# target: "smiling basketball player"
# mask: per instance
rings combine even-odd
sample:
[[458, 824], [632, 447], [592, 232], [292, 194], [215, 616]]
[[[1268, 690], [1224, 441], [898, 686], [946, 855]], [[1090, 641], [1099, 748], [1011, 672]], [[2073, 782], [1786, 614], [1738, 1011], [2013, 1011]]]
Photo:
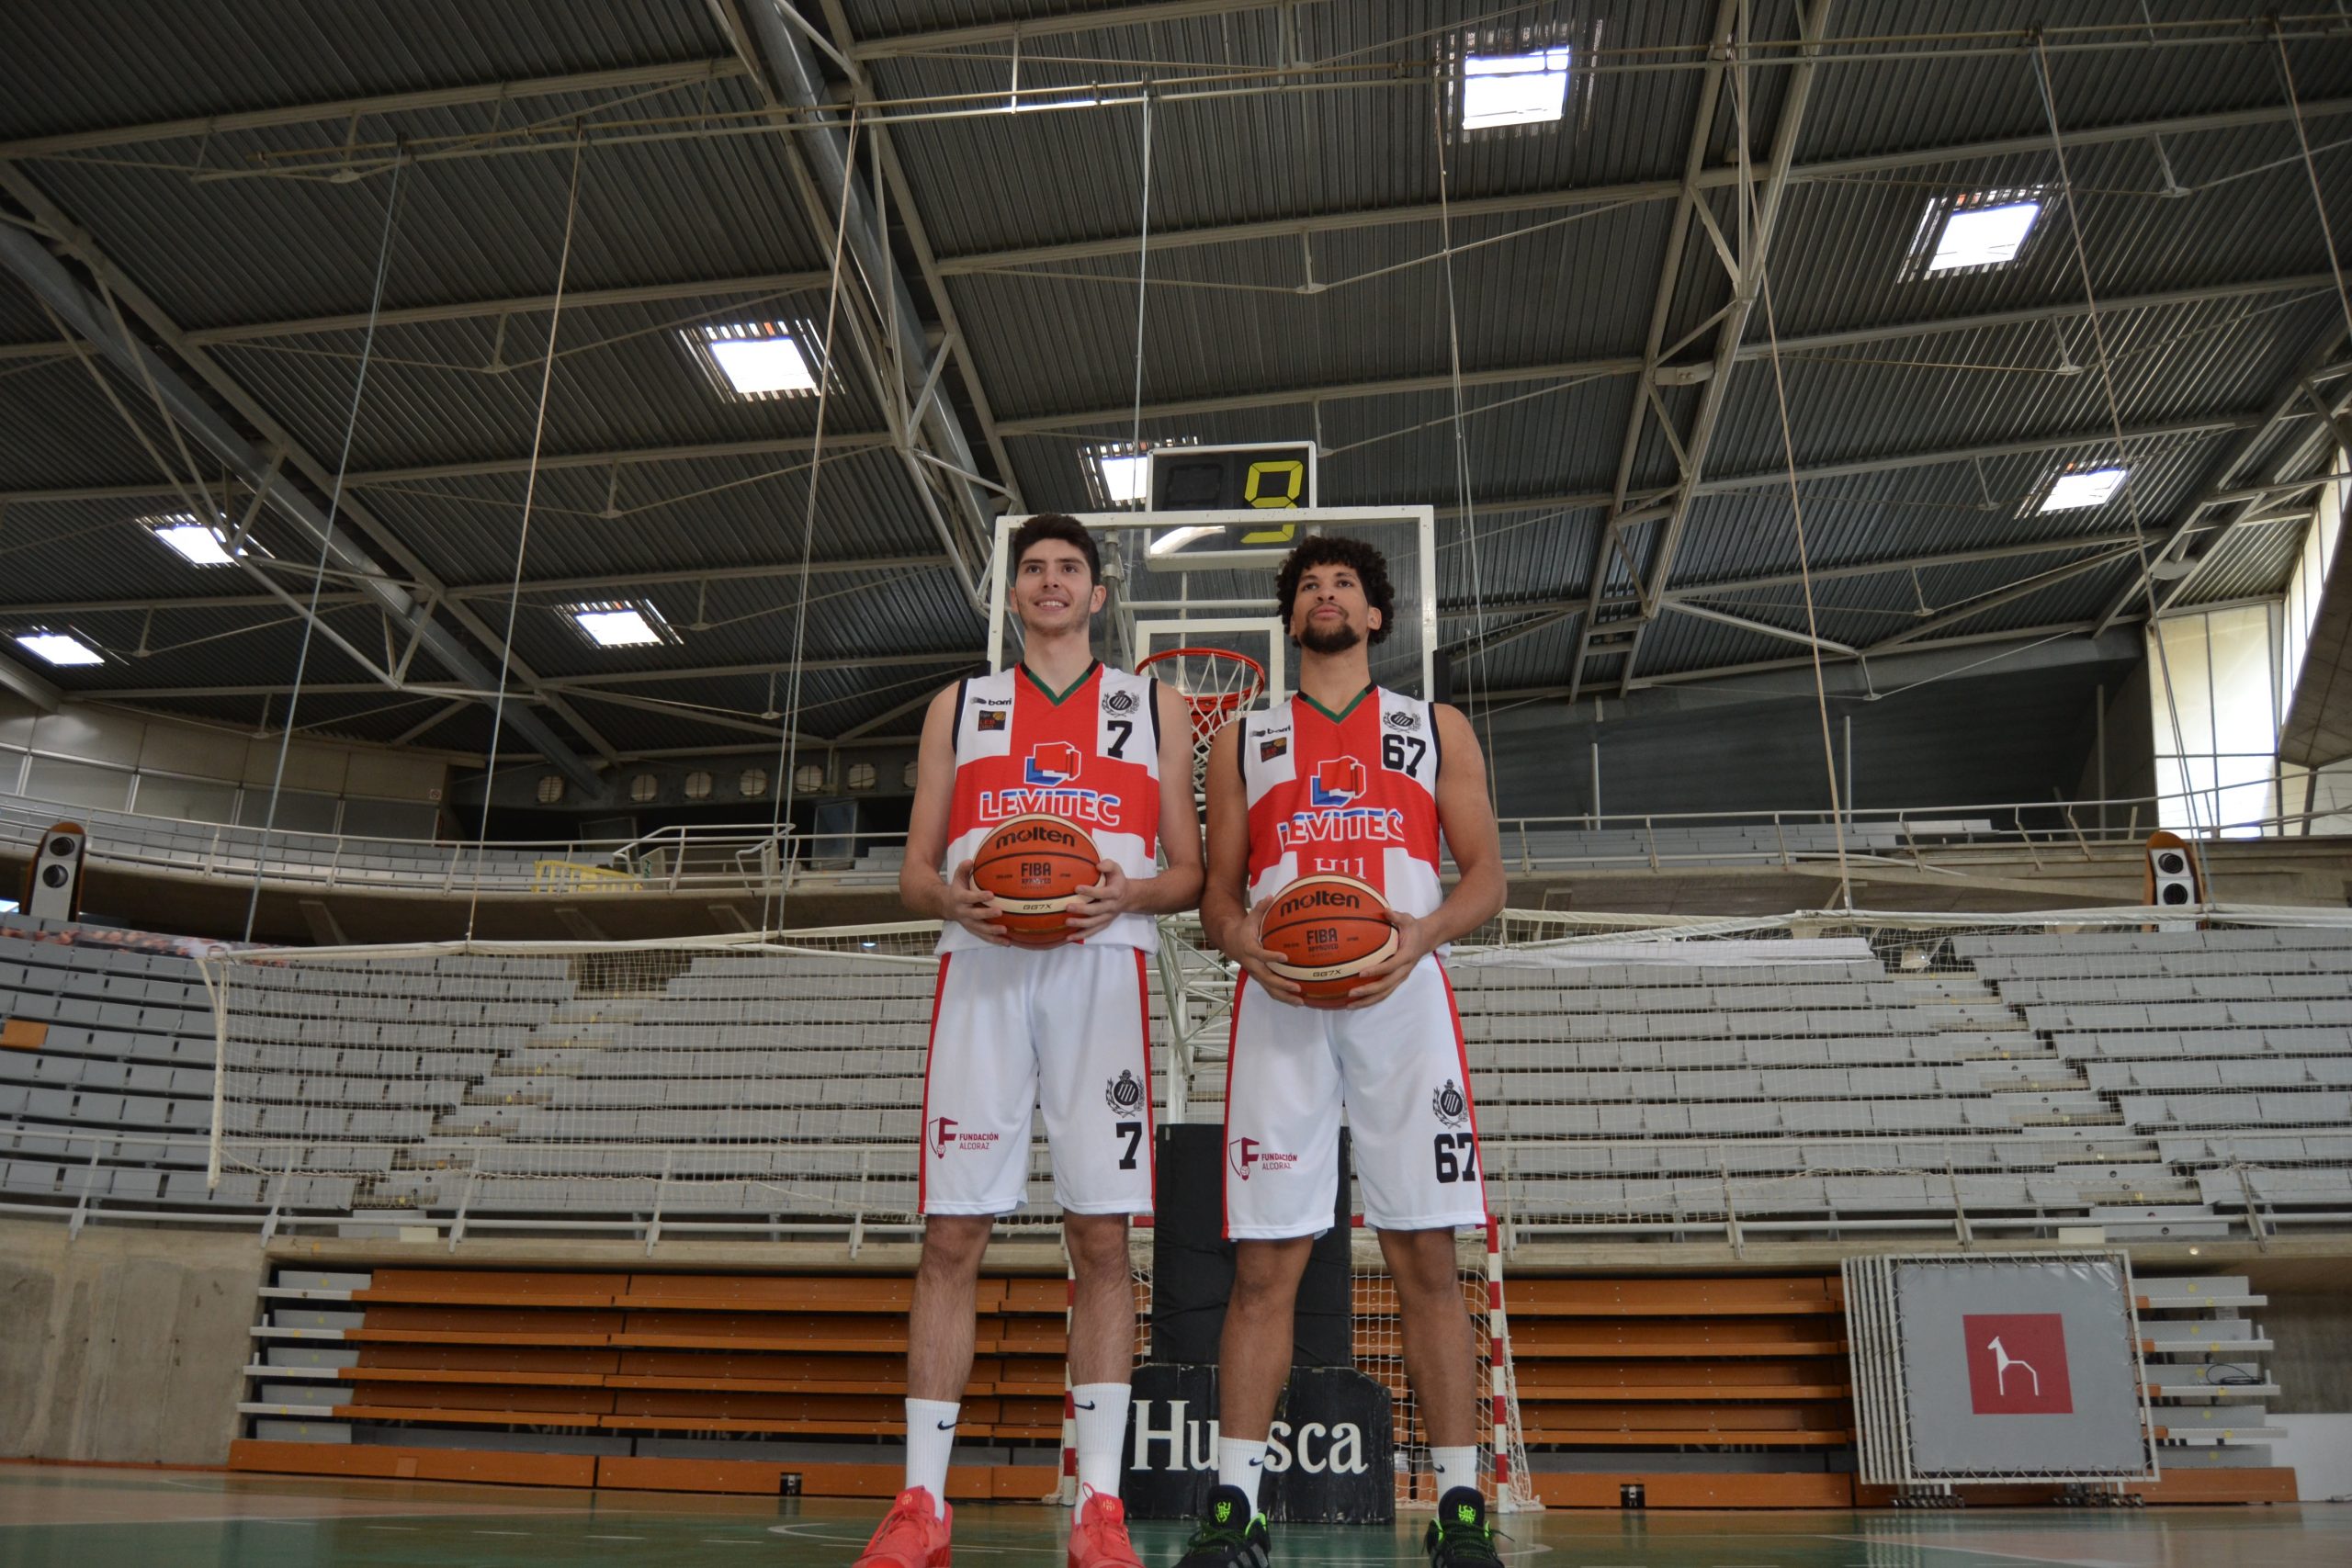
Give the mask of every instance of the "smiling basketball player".
[[[926, 714], [900, 891], [910, 909], [944, 921], [919, 1156], [924, 1237], [909, 1326], [905, 1486], [857, 1562], [860, 1568], [944, 1568], [952, 1547], [945, 1484], [959, 1406], [974, 1358], [976, 1282], [994, 1218], [1018, 1207], [1027, 1196], [1031, 1108], [1042, 1102], [1075, 1286], [1069, 1355], [1081, 1496], [1067, 1554], [1072, 1568], [1137, 1568], [1118, 1495], [1136, 1326], [1127, 1245], [1128, 1216], [1151, 1212], [1153, 1186], [1147, 954], [1157, 943], [1156, 915], [1192, 908], [1201, 888], [1201, 849], [1191, 789], [1191, 717], [1181, 698], [1154, 681], [1102, 666], [1092, 656], [1089, 624], [1105, 601], [1096, 542], [1073, 517], [1041, 513], [1012, 536], [1007, 598], [1024, 632], [1020, 665], [943, 690]], [[991, 921], [997, 908], [971, 876], [976, 848], [1006, 818], [1033, 812], [1062, 817], [1087, 829], [1103, 856], [1099, 884], [1080, 890], [1070, 909], [1071, 943], [1041, 951], [1012, 947]], [[1155, 845], [1168, 863], [1155, 874]]]
[[[1435, 954], [1499, 910], [1507, 890], [1480, 751], [1461, 713], [1374, 685], [1367, 648], [1386, 635], [1394, 600], [1385, 558], [1364, 542], [1318, 536], [1291, 552], [1276, 578], [1277, 606], [1300, 653], [1298, 690], [1283, 705], [1235, 721], [1216, 736], [1206, 769], [1210, 863], [1201, 908], [1205, 933], [1246, 972], [1236, 994], [1227, 1093], [1227, 1139], [1226, 1234], [1237, 1242], [1236, 1277], [1221, 1338], [1217, 1483], [1182, 1568], [1264, 1568], [1270, 1536], [1256, 1499], [1276, 1399], [1291, 1365], [1294, 1298], [1314, 1238], [1329, 1224], [1342, 1107], [1352, 1134], [1366, 1224], [1376, 1230], [1400, 1300], [1407, 1370], [1430, 1441], [1441, 1512], [1424, 1540], [1435, 1568], [1496, 1563], [1477, 1482], [1475, 1337], [1456, 1275], [1454, 1231], [1486, 1223], [1475, 1108], [1453, 995]], [[1342, 873], [1381, 891], [1398, 931], [1397, 952], [1363, 974], [1343, 1010], [1307, 1010], [1259, 937], [1265, 901], [1293, 880], [1316, 872]], [[1440, 888], [1441, 834], [1461, 874], [1450, 895]]]

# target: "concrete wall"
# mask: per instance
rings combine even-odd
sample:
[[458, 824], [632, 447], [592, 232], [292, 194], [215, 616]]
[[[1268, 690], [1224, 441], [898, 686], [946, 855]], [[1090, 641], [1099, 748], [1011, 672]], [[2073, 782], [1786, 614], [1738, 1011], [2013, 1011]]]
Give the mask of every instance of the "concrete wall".
[[[2118, 682], [2106, 685], [2104, 797], [2128, 800], [2152, 795], [2156, 784], [2154, 754], [2154, 735], [2147, 666], [2144, 660]], [[2095, 739], [2073, 793], [2077, 799], [2098, 799], [2101, 774], [2096, 743], [2100, 727], [2095, 711], [2085, 715], [2084, 725]], [[2120, 829], [2127, 818], [2119, 811], [2110, 819], [2110, 826]], [[2152, 831], [2154, 823], [2143, 813], [2145, 827]]]
[[[217, 822], [261, 823], [278, 763], [279, 736], [162, 717], [97, 705], [71, 704], [47, 714], [9, 694], [0, 694], [0, 789], [61, 804]], [[299, 739], [287, 750], [277, 826], [307, 831], [432, 837], [447, 782], [450, 753]]]
[[2286, 1430], [2288, 1436], [2270, 1444], [2274, 1463], [2295, 1471], [2298, 1499], [2306, 1502], [2352, 1501], [2352, 1415], [2273, 1416], [2272, 1424]]
[[2303, 1292], [2283, 1293], [2273, 1290], [2267, 1306], [2249, 1310], [2248, 1315], [2260, 1324], [2276, 1345], [2267, 1361], [2282, 1393], [2270, 1407], [2283, 1413], [2303, 1414], [2352, 1412], [2352, 1303], [2337, 1293]]
[[0, 1220], [0, 1456], [122, 1462], [223, 1464], [238, 1425], [236, 1411], [265, 1267], [258, 1235], [220, 1235], [155, 1229], [92, 1227], [72, 1241], [62, 1223]]

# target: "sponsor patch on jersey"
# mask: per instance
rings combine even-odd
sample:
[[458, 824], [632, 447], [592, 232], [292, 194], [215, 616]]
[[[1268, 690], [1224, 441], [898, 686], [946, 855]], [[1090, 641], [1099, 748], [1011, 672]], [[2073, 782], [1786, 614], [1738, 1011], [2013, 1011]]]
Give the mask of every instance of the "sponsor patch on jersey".
[[1006, 730], [1010, 717], [1006, 712], [983, 710], [977, 714], [976, 729], [979, 732], [991, 732]]
[[1349, 807], [1299, 811], [1275, 824], [1277, 844], [1284, 853], [1306, 845], [1370, 841], [1402, 842], [1407, 836], [1403, 811], [1393, 807]]
[[1288, 748], [1288, 736], [1272, 736], [1261, 739], [1259, 746], [1259, 753], [1261, 762], [1272, 761], [1286, 754]]
[[975, 813], [978, 821], [986, 824], [1025, 814], [1043, 814], [1090, 826], [1117, 828], [1122, 820], [1123, 797], [1116, 793], [1055, 785], [978, 791]]
[[1327, 759], [1318, 764], [1310, 784], [1310, 805], [1319, 808], [1346, 807], [1365, 793], [1365, 773], [1362, 762], [1351, 755], [1342, 755]]
[[1078, 777], [1081, 767], [1080, 755], [1077, 747], [1068, 741], [1043, 741], [1034, 746], [1024, 762], [1023, 782], [1027, 785], [1050, 787], [1065, 784]]

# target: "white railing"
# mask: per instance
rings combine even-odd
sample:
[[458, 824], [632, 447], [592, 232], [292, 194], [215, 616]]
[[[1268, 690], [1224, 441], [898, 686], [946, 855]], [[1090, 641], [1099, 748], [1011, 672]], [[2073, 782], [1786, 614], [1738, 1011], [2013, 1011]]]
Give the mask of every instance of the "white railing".
[[[207, 881], [271, 884], [437, 895], [752, 894], [766, 897], [805, 889], [888, 888], [896, 883], [906, 836], [900, 832], [780, 833], [770, 822], [676, 825], [632, 839], [590, 838], [454, 842], [277, 830], [61, 806], [17, 797], [0, 797], [0, 844], [29, 852], [51, 825], [70, 819], [89, 829], [89, 856], [106, 864]], [[1504, 818], [1499, 828], [1507, 868], [1521, 875], [1739, 864], [1818, 864], [1843, 853], [1849, 863], [1900, 865], [1952, 874], [1992, 854], [2085, 861], [2134, 854], [2158, 820], [2165, 798], [2143, 796], [1849, 810], [1578, 814]], [[2290, 837], [2332, 814], [2278, 813], [2213, 827], [2190, 837], [2231, 840]]]

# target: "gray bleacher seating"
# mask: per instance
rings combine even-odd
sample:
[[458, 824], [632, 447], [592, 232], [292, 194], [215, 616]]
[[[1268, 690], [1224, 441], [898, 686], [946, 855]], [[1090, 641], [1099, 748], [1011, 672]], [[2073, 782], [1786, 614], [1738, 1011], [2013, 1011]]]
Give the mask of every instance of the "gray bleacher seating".
[[[1453, 971], [1483, 1136], [1489, 1202], [1524, 1225], [1666, 1225], [1724, 1220], [1790, 1226], [1951, 1224], [1956, 1215], [2124, 1225], [2242, 1219], [2248, 1197], [2301, 1224], [2352, 1205], [2352, 933], [2337, 928], [1958, 933], [1935, 973], [1907, 972], [1864, 951], [1827, 963], [1773, 963], [1768, 951], [1713, 964], [1696, 942], [1660, 963], [1462, 962]], [[624, 995], [583, 991], [565, 958], [496, 955], [239, 966], [232, 1047], [239, 1090], [226, 1107], [231, 1145], [256, 1154], [207, 1192], [201, 1178], [216, 1048], [209, 994], [189, 960], [45, 941], [0, 928], [0, 986], [9, 1015], [49, 1026], [40, 1049], [0, 1053], [0, 1202], [249, 1209], [617, 1212], [837, 1218], [910, 1210], [933, 970], [867, 954], [716, 951], [643, 969], [647, 984]], [[1223, 1065], [1207, 1060], [1190, 1085], [1196, 1116], [1217, 1114]], [[1033, 1149], [1033, 1201], [1048, 1200], [1042, 1149]]]

